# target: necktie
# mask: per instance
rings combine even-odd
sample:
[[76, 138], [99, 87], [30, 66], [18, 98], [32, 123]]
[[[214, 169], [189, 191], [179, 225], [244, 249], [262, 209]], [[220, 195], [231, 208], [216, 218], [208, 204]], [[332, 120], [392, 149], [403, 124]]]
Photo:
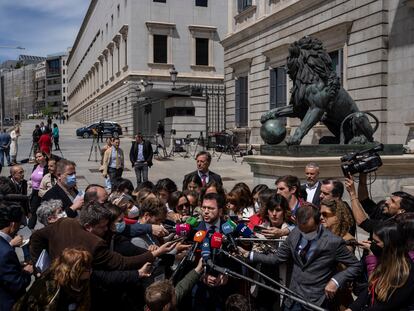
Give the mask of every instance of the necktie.
[[210, 235], [214, 234], [216, 230], [216, 226], [214, 225], [212, 225], [208, 231], [209, 235]]
[[307, 241], [307, 243], [305, 247], [300, 251], [299, 255], [303, 264], [306, 264], [307, 260], [307, 254], [310, 248], [311, 244], [312, 241]]
[[201, 179], [203, 188], [206, 184], [206, 180], [207, 176], [206, 174], [202, 174]]

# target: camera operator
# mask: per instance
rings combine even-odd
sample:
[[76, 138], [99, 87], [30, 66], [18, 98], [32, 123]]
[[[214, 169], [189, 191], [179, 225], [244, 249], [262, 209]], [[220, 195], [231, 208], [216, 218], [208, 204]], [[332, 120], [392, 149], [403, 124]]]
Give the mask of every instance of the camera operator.
[[352, 175], [345, 179], [345, 186], [350, 195], [352, 212], [359, 227], [368, 232], [372, 233], [375, 226], [382, 220], [391, 218], [401, 213], [408, 212], [414, 212], [414, 197], [406, 192], [400, 191], [394, 192], [385, 202], [385, 206], [381, 213], [376, 212], [378, 209], [378, 205], [369, 198], [368, 195], [366, 179], [366, 174], [360, 173], [360, 179], [358, 193], [357, 193]]

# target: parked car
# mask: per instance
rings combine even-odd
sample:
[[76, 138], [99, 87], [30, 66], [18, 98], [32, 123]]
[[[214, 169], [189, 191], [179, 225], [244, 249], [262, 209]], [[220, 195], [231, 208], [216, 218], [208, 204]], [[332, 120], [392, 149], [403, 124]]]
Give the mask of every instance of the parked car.
[[9, 126], [14, 125], [14, 121], [13, 118], [9, 117], [5, 117], [3, 120], [3, 125], [5, 126]]
[[[104, 129], [104, 131], [103, 136], [110, 137], [118, 137], [123, 134], [122, 133], [122, 129], [120, 125], [118, 123], [110, 121], [103, 121]], [[99, 122], [97, 122], [90, 125], [83, 127], [79, 128], [76, 130], [76, 134], [78, 137], [87, 138], [93, 136], [92, 131], [93, 128], [98, 128], [99, 124]]]

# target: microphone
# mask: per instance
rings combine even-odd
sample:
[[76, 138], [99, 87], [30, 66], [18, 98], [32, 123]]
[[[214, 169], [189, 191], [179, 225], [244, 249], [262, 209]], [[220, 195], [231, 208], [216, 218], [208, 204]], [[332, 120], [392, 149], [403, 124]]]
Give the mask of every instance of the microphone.
[[237, 245], [234, 239], [233, 235], [234, 229], [229, 222], [225, 222], [227, 223], [222, 224], [222, 231], [228, 240], [230, 245], [229, 249], [230, 249], [233, 251], [237, 251]]
[[175, 230], [176, 228], [176, 235], [180, 237], [187, 237], [191, 230], [191, 228], [189, 224], [177, 224]]
[[189, 217], [186, 221], [186, 224], [188, 224], [193, 228], [197, 228], [199, 224], [199, 222], [197, 218], [193, 216]]
[[212, 254], [212, 259], [214, 263], [216, 252], [217, 254], [217, 250], [220, 250], [222, 245], [223, 234], [219, 233], [220, 232], [216, 232], [212, 235], [211, 240], [211, 248], [213, 249]]
[[247, 227], [244, 223], [239, 223], [236, 228], [236, 232], [240, 233], [243, 237], [247, 238], [254, 237], [254, 235], [251, 229]]
[[193, 241], [195, 242], [193, 246], [187, 254], [187, 257], [189, 261], [192, 261], [194, 256], [194, 252], [195, 252], [200, 242], [201, 244], [205, 238], [207, 234], [207, 231], [203, 230], [198, 230], [194, 236]]
[[203, 259], [204, 262], [207, 262], [210, 258], [211, 251], [210, 246], [210, 242], [208, 238], [206, 237], [203, 241], [201, 248], [201, 255]]

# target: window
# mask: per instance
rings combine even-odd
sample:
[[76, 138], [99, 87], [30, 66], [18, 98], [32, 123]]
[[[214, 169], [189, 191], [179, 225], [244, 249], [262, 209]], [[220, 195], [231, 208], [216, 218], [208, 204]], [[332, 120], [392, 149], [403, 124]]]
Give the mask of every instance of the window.
[[252, 5], [252, 0], [237, 0], [238, 13], [239, 12], [245, 11], [244, 10]]
[[208, 5], [208, 0], [196, 0], [195, 3], [196, 6], [207, 7]]
[[209, 39], [205, 38], [196, 38], [196, 65], [204, 65], [208, 66], [209, 64]]
[[286, 69], [285, 67], [280, 67], [270, 70], [270, 109], [286, 106], [287, 102], [287, 98], [286, 89], [287, 88]]
[[153, 2], [166, 3], [166, 0], [153, 0]]
[[120, 16], [120, 6], [118, 3], [117, 8], [117, 18], [121, 17]]
[[63, 85], [64, 84], [66, 80], [65, 79], [64, 77], [62, 80]]
[[167, 36], [165, 35], [155, 35], [154, 33], [153, 38], [153, 62], [156, 63], [167, 63]]
[[64, 75], [66, 71], [64, 70], [66, 69], [63, 69], [63, 73]]
[[63, 101], [65, 102], [66, 101], [66, 97], [64, 95], [63, 97]]
[[65, 66], [65, 60], [63, 60], [63, 66]]
[[113, 27], [113, 22], [114, 18], [112, 13], [111, 18], [111, 27]]
[[66, 88], [64, 86], [63, 88], [63, 93], [67, 92], [66, 91]]
[[243, 77], [239, 77], [236, 81], [235, 89], [236, 87], [235, 94], [235, 117], [236, 127], [246, 127], [248, 124], [248, 80], [247, 75]]
[[333, 69], [337, 72], [336, 73], [340, 80], [341, 85], [342, 85], [343, 79], [343, 52], [341, 48], [340, 50], [334, 51], [329, 53], [330, 58], [331, 57]]

